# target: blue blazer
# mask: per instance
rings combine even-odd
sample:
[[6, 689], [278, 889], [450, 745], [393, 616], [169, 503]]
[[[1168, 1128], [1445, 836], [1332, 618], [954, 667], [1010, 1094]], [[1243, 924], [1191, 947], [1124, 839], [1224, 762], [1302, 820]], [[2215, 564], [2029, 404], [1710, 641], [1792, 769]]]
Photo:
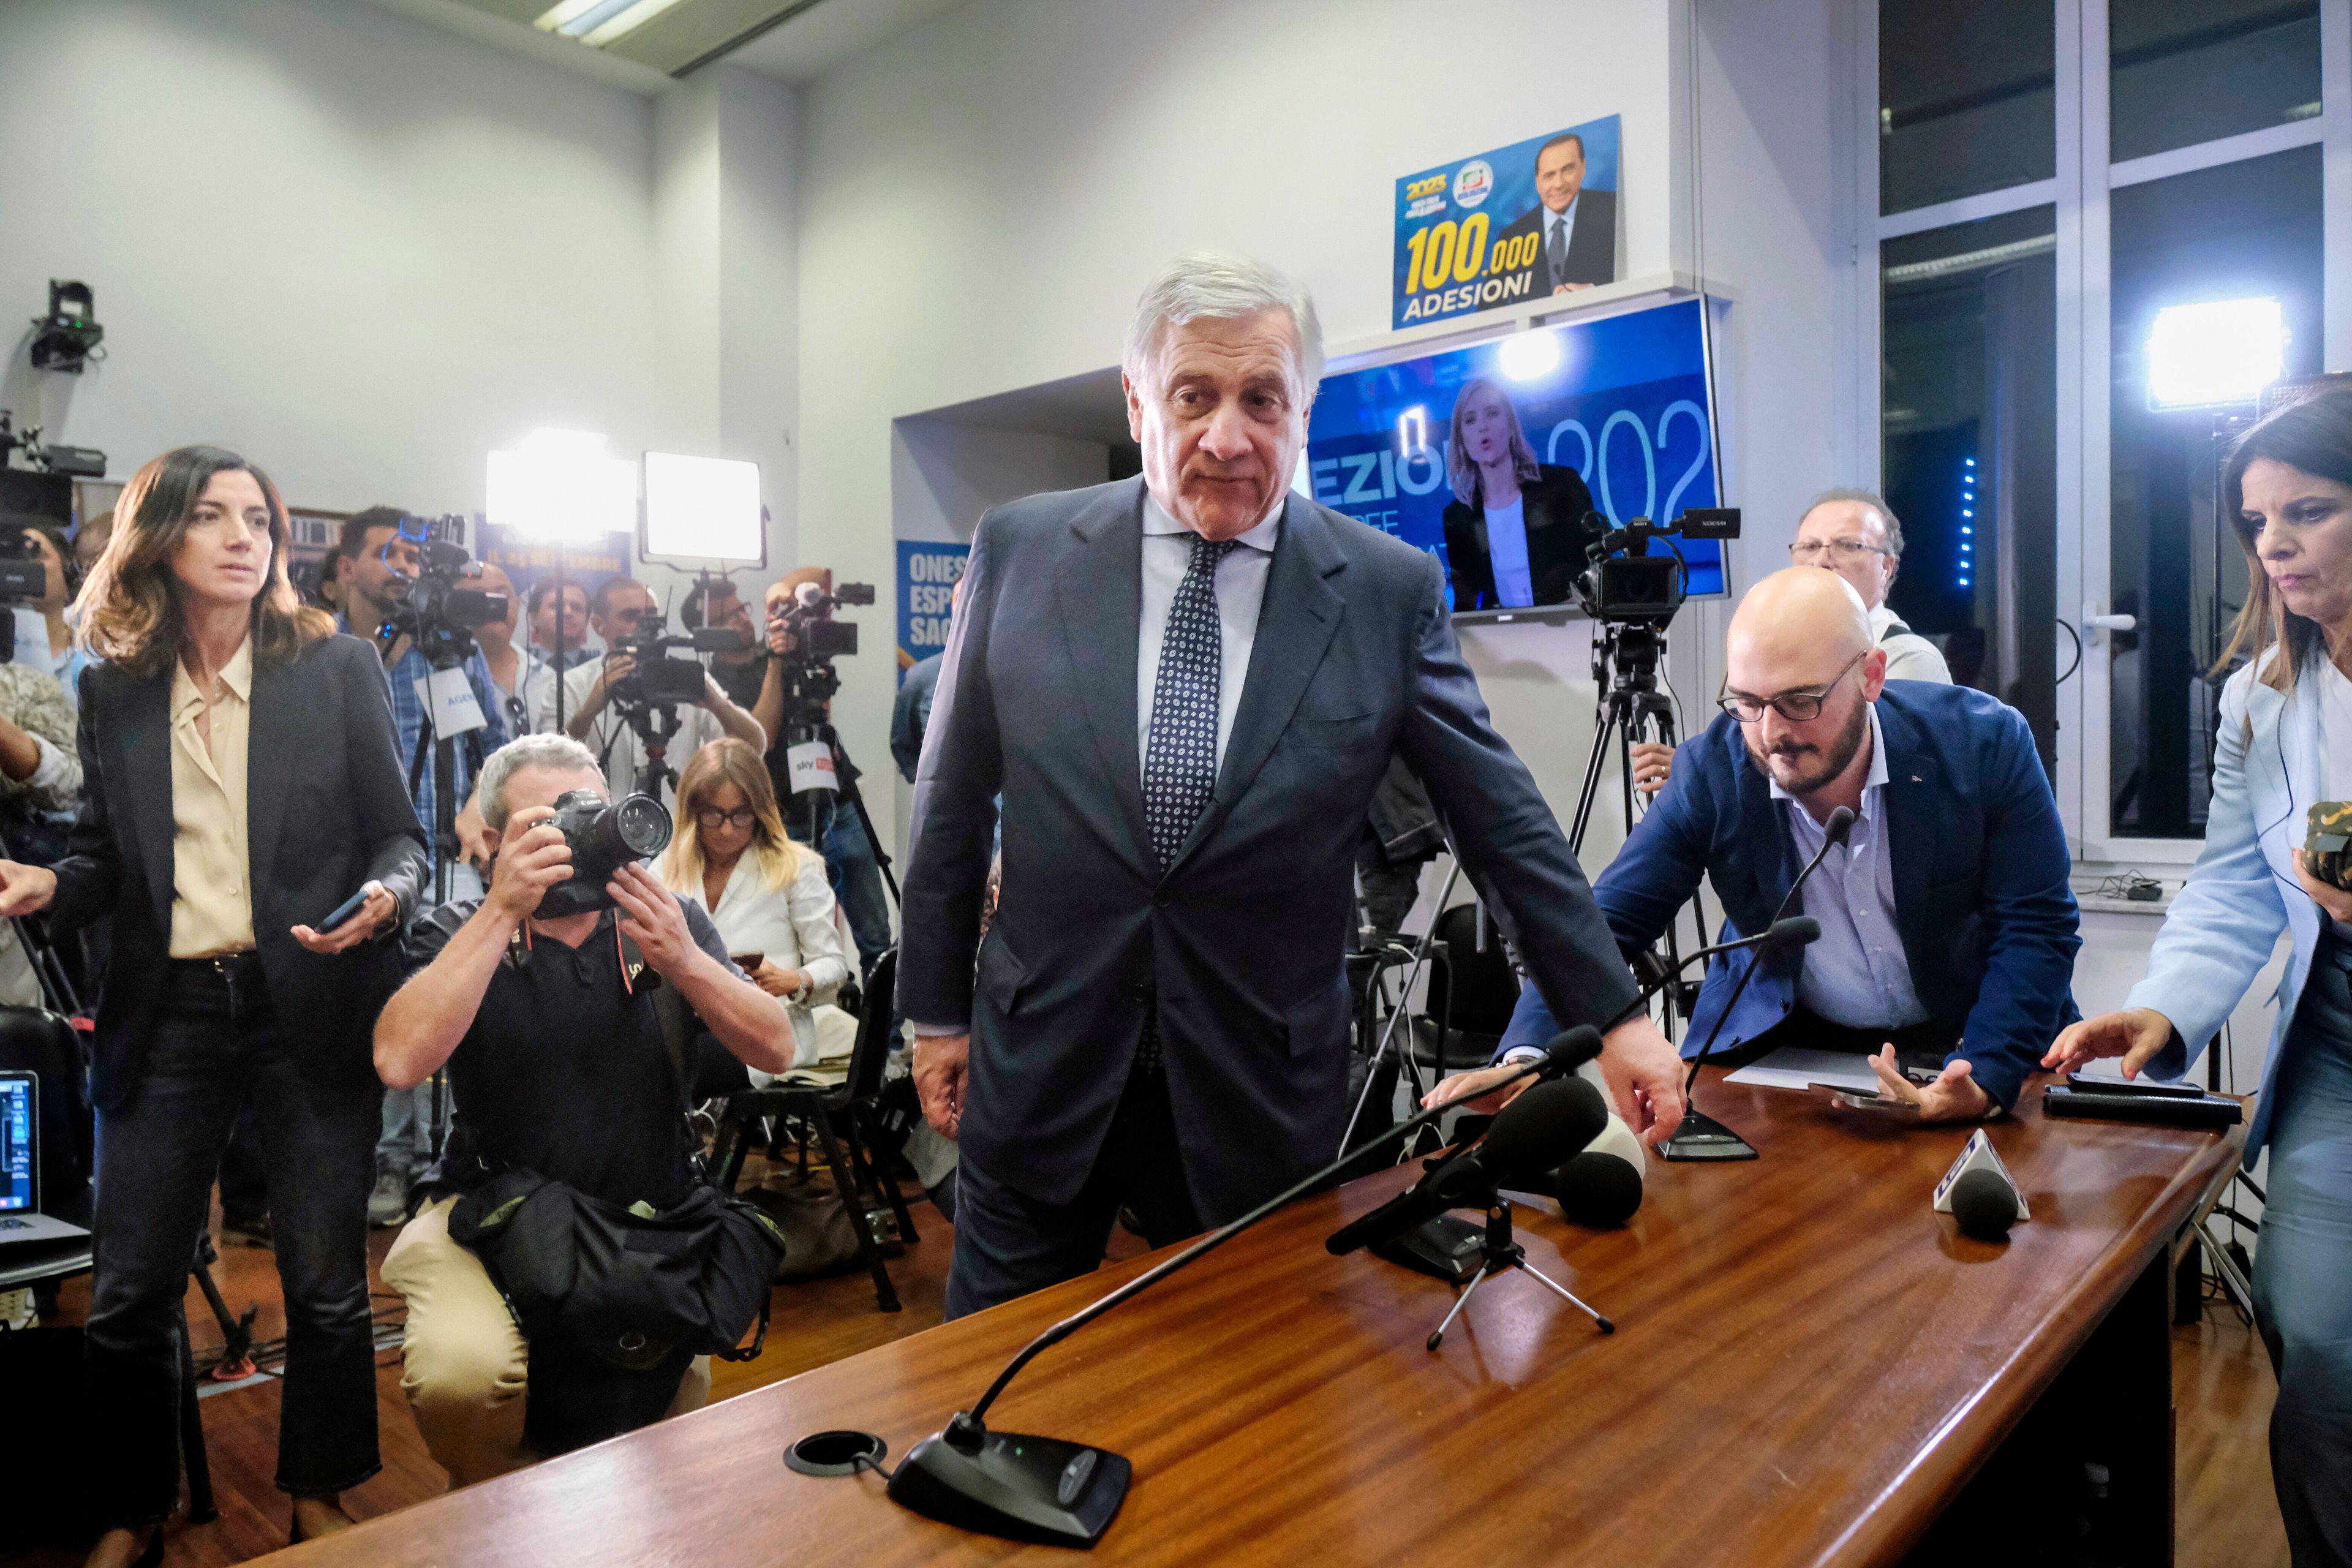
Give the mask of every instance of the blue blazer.
[[[2052, 792], [2023, 717], [1991, 697], [1961, 686], [1889, 680], [1875, 706], [1889, 764], [1885, 797], [1897, 921], [1915, 992], [1933, 1019], [1962, 1038], [1952, 1057], [1968, 1060], [1979, 1083], [2010, 1107], [2057, 1032], [2077, 1016], [2069, 989], [2079, 937], [2068, 850]], [[1738, 723], [1726, 714], [1677, 750], [1670, 782], [1594, 887], [1597, 900], [1628, 957], [1654, 943], [1706, 877], [1727, 911], [1723, 940], [1764, 930], [1802, 867], [1783, 805], [1770, 796], [1769, 777], [1748, 759]], [[1723, 1026], [1718, 1050], [1759, 1037], [1792, 1009], [1803, 951], [1763, 963]], [[1744, 954], [1712, 961], [1682, 1047], [1696, 1056], [1749, 961]], [[1555, 1028], [1540, 997], [1524, 992], [1503, 1047], [1542, 1043]]]
[[2152, 1077], [2182, 1078], [2256, 979], [2284, 928], [2292, 938], [2292, 954], [2274, 994], [2278, 1012], [2259, 1100], [2254, 1109], [2243, 1155], [2249, 1170], [2265, 1142], [2282, 1063], [2295, 1043], [2291, 1026], [2321, 931], [2323, 913], [2294, 879], [2291, 854], [2304, 842], [2306, 810], [2328, 795], [2316, 684], [2305, 679], [2284, 694], [2254, 679], [2255, 669], [2267, 669], [2274, 652], [2231, 677], [2223, 689], [2205, 845], [2181, 892], [2175, 897], [2150, 954], [2147, 976], [2128, 994], [2126, 1006], [2152, 1008], [2173, 1022], [2175, 1039], [2148, 1066]]
[[[1494, 730], [1450, 625], [1438, 558], [1293, 493], [1286, 501], [1244, 683], [1210, 805], [1164, 873], [1146, 834], [1137, 714], [1144, 490], [1140, 479], [1022, 500], [992, 511], [979, 524], [918, 766], [906, 882], [898, 1006], [918, 1024], [971, 1024], [970, 1080], [959, 1140], [963, 1156], [1024, 1194], [1051, 1205], [1073, 1201], [1094, 1165], [1126, 1084], [1147, 1013], [1158, 1018], [1184, 1174], [1202, 1217], [1214, 1225], [1245, 1211], [1334, 1156], [1345, 1125], [1351, 1000], [1344, 963], [1356, 920], [1352, 869], [1370, 805], [1395, 755], [1422, 780], [1474, 880], [1560, 1016], [1600, 1023], [1635, 994], [1633, 980], [1554, 817], [1526, 768]], [[1002, 790], [1002, 902], [983, 944], [978, 927]]]

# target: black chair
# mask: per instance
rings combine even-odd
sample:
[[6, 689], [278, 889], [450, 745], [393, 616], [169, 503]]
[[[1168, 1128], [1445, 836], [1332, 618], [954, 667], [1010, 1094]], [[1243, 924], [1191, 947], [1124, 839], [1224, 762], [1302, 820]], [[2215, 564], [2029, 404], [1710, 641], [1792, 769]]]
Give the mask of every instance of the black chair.
[[898, 953], [894, 948], [879, 955], [866, 983], [857, 1034], [845, 1079], [833, 1086], [782, 1079], [768, 1087], [730, 1096], [714, 1147], [714, 1182], [722, 1191], [734, 1192], [760, 1125], [772, 1118], [774, 1127], [796, 1119], [813, 1133], [824, 1155], [855, 1231], [860, 1259], [873, 1275], [879, 1310], [898, 1311], [902, 1308], [868, 1218], [869, 1207], [887, 1205], [895, 1218], [901, 1239], [910, 1245], [919, 1239], [902, 1194], [885, 1160], [874, 1158], [873, 1120], [879, 1116], [884, 1075], [893, 1044], [891, 1027]]
[[1413, 1022], [1415, 1060], [1443, 1071], [1486, 1065], [1491, 1058], [1509, 1024], [1521, 988], [1499, 931], [1489, 924], [1483, 952], [1478, 942], [1479, 906], [1474, 902], [1453, 906], [1440, 912], [1432, 928], [1433, 942], [1424, 1014]]

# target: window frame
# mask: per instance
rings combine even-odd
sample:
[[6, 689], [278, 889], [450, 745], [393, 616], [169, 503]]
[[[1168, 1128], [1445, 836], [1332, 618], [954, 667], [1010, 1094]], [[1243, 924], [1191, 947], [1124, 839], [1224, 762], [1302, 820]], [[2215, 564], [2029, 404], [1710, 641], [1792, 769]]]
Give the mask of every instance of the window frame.
[[2110, 161], [2108, 0], [2054, 0], [2055, 177], [1888, 215], [1880, 210], [1878, 8], [1883, 0], [1847, 0], [1851, 111], [1844, 119], [1852, 181], [1844, 205], [1853, 216], [1850, 390], [1862, 484], [1884, 487], [1883, 293], [1879, 247], [1886, 240], [2047, 204], [2056, 206], [2056, 400], [2058, 605], [2081, 610], [2068, 624], [2084, 645], [2080, 668], [2059, 686], [2056, 799], [2076, 860], [2177, 866], [2195, 860], [2201, 839], [2116, 837], [2111, 826], [2109, 639], [2090, 623], [2110, 605], [2111, 390], [2109, 194], [2115, 189], [2316, 144], [2323, 149], [2323, 369], [2352, 371], [2352, 0], [2320, 0], [2321, 114], [2119, 163]]

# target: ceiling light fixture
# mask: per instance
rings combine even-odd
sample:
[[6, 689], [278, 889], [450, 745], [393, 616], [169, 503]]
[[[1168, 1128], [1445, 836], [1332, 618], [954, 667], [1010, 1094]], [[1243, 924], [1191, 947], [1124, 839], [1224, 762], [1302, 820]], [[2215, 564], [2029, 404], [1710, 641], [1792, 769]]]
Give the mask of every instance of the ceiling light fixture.
[[534, 26], [601, 48], [630, 34], [678, 4], [681, 0], [562, 0], [536, 19]]

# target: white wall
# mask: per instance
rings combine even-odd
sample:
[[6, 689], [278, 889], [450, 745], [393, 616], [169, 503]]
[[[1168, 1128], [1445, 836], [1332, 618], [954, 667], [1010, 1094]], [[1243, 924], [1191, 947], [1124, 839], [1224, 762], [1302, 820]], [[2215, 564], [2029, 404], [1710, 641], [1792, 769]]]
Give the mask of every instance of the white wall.
[[[1759, 9], [1708, 0], [1695, 40], [1672, 1], [1493, 0], [1438, 16], [1403, 0], [1217, 0], [1184, 6], [1062, 0], [977, 0], [824, 77], [806, 95], [801, 224], [805, 437], [801, 501], [805, 553], [862, 578], [889, 571], [891, 418], [1092, 370], [1113, 360], [1136, 289], [1174, 251], [1206, 245], [1260, 254], [1308, 282], [1334, 342], [1387, 329], [1392, 179], [1414, 169], [1598, 114], [1622, 115], [1627, 273], [1663, 272], [1705, 240], [1706, 264], [1757, 317], [1725, 343], [1727, 401], [1756, 424], [1726, 433], [1733, 499], [1771, 514], [1838, 479], [1810, 393], [1782, 398], [1784, 384], [1830, 388], [1833, 371], [1827, 321], [1830, 133], [1828, 0]], [[1528, 756], [1557, 807], [1570, 808], [1591, 741], [1590, 655], [1582, 635], [1506, 627], [1465, 638], [1501, 726]], [[837, 713], [859, 754], [881, 748], [889, 671], [877, 661], [849, 671]], [[1696, 81], [1708, 208], [1694, 225], [1668, 163], [1670, 143], [1689, 142], [1690, 83]], [[1704, 721], [1712, 666], [1677, 655], [1688, 717]], [[1599, 865], [1622, 832], [1613, 807], [1596, 828], [1587, 861]], [[1680, 638], [1696, 649], [1720, 636], [1713, 616], [1696, 611]], [[1435, 56], [1449, 60], [1443, 89], [1428, 86]], [[1717, 150], [1725, 137], [1760, 137], [1758, 146]]]
[[[87, 280], [109, 335], [109, 360], [82, 377], [44, 376], [37, 404], [54, 438], [105, 448], [121, 474], [164, 448], [201, 439], [233, 446], [271, 468], [293, 503], [342, 510], [383, 500], [429, 510], [479, 508], [485, 450], [541, 423], [563, 423], [641, 440], [667, 435], [653, 361], [655, 334], [648, 100], [492, 51], [372, 6], [281, 0], [14, 0], [0, 21], [0, 300], [19, 321], [42, 305], [51, 275]], [[23, 372], [7, 388], [20, 416], [30, 416]]]
[[657, 168], [655, 100], [441, 31], [388, 9], [338, 0], [7, 0], [0, 18], [0, 319], [24, 321], [42, 307], [53, 275], [91, 284], [109, 356], [80, 377], [31, 372], [16, 334], [0, 400], [55, 440], [105, 449], [117, 479], [167, 447], [201, 440], [234, 447], [271, 470], [294, 505], [338, 510], [384, 501], [426, 511], [480, 510], [487, 453], [545, 424], [601, 431], [621, 455], [653, 447], [750, 458], [763, 464], [773, 516], [772, 556], [790, 561], [794, 494], [793, 92], [723, 68], [664, 98]]

